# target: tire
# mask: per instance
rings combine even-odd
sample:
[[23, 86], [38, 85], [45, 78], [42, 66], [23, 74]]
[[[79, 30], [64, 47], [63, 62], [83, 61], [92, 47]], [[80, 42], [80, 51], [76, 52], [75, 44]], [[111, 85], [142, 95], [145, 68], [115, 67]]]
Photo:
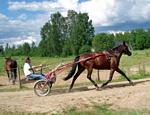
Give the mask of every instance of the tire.
[[34, 93], [38, 96], [46, 96], [51, 92], [52, 84], [53, 83], [48, 82], [47, 84], [45, 80], [39, 80], [35, 83], [34, 88]]

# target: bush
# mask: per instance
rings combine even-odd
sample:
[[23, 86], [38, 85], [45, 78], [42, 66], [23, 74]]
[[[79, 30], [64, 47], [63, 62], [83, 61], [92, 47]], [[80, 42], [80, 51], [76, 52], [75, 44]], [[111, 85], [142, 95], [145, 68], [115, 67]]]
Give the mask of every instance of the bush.
[[88, 45], [84, 45], [84, 47], [83, 45], [79, 51], [79, 54], [86, 53], [92, 52], [91, 51], [91, 47]]

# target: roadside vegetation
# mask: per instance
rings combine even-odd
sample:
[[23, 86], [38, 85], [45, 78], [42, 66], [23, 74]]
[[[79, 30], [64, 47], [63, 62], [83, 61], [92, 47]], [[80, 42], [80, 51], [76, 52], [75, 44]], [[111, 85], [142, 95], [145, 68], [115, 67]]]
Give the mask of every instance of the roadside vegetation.
[[109, 108], [107, 105], [102, 105], [104, 106], [95, 106], [91, 109], [82, 110], [78, 110], [78, 109], [74, 107], [75, 108], [71, 108], [65, 112], [65, 115], [149, 115], [150, 113], [150, 111], [148, 110], [137, 110], [127, 109], [123, 109], [119, 110], [121, 109], [116, 110], [110, 109]]
[[[148, 50], [142, 50], [132, 51], [132, 56], [128, 57], [130, 56], [124, 56], [121, 58], [120, 67], [123, 68], [128, 68], [135, 65], [145, 66], [149, 64], [150, 60], [150, 49], [146, 49]], [[68, 57], [31, 57], [31, 58], [33, 65], [37, 65], [42, 64], [47, 67], [44, 70], [45, 72], [51, 69], [52, 69], [60, 63], [65, 63], [72, 62], [74, 60], [75, 56], [72, 56]], [[12, 58], [17, 60], [19, 67], [22, 68], [25, 60], [26, 56], [13, 56]], [[4, 57], [0, 57], [0, 76], [1, 76], [5, 74], [4, 67], [5, 58]]]
[[[148, 110], [144, 110], [140, 109], [142, 110], [128, 109], [120, 109], [116, 110], [110, 109], [108, 105], [102, 105], [100, 106], [88, 107], [84, 109], [79, 109], [75, 107], [71, 107], [67, 109], [60, 113], [61, 112], [55, 113], [50, 113], [53, 115], [149, 115], [150, 113], [150, 111]], [[4, 110], [1, 110], [0, 108], [1, 114], [6, 115], [45, 115], [49, 114], [49, 112], [43, 113], [36, 112], [38, 113], [22, 112], [17, 111], [13, 112]]]

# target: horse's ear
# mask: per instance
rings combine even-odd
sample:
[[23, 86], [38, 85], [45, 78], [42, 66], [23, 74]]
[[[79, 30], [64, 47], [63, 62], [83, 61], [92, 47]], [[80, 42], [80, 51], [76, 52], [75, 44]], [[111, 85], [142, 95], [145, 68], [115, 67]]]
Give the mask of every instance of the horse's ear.
[[6, 60], [11, 59], [11, 56], [5, 56], [5, 58]]
[[123, 45], [126, 45], [125, 41], [123, 41]]
[[3, 57], [7, 60], [9, 58], [7, 57]]

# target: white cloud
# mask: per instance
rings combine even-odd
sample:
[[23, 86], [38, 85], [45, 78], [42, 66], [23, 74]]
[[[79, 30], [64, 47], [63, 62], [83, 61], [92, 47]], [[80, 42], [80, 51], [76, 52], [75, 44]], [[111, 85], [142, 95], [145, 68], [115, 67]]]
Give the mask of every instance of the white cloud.
[[139, 1], [134, 3], [136, 4], [133, 5], [129, 14], [129, 16], [131, 19], [131, 20], [139, 22], [146, 21], [150, 19], [150, 0], [144, 0], [146, 1], [141, 0], [137, 0]]
[[8, 3], [9, 5], [8, 9], [11, 10], [20, 10], [21, 9], [31, 11], [46, 11], [50, 10], [59, 9], [61, 8], [60, 4], [53, 2], [49, 1], [35, 2], [28, 2], [28, 3], [24, 1], [20, 2], [21, 1], [18, 1], [14, 2], [10, 2]]
[[19, 20], [27, 20], [28, 18], [29, 17], [25, 14], [21, 14], [16, 18]]
[[79, 8], [78, 4], [79, 6], [78, 1], [79, 0], [58, 0], [57, 3], [58, 4], [61, 6], [62, 6], [62, 8], [66, 10], [66, 11], [70, 9], [75, 10], [77, 10]]
[[142, 22], [150, 20], [150, 0], [144, 0], [146, 1], [140, 0], [90, 0], [92, 1], [88, 1], [81, 4], [81, 11], [85, 11], [85, 12], [89, 13], [90, 18], [93, 20], [95, 26], [102, 26], [113, 25], [119, 23], [123, 23], [132, 21], [135, 22]]
[[34, 19], [26, 19], [25, 21], [26, 15], [21, 15], [16, 18], [18, 19], [11, 19], [6, 16], [2, 14], [0, 14], [0, 44], [4, 44], [3, 45], [7, 43], [12, 44], [16, 43], [14, 44], [18, 45], [20, 43], [24, 43], [25, 41], [29, 43], [31, 43], [31, 39], [28, 38], [32, 38], [35, 43], [38, 44], [41, 38], [40, 35], [40, 29], [47, 20], [48, 20], [49, 16], [50, 15], [42, 15], [44, 14], [40, 15], [40, 14], [36, 16], [36, 19], [32, 20]]
[[8, 19], [7, 16], [4, 15], [0, 13], [0, 20], [7, 20]]
[[112, 25], [117, 23], [121, 23], [129, 21], [134, 21], [138, 22], [146, 20], [144, 21], [146, 21], [150, 19], [150, 0], [107, 0], [90, 0], [83, 2], [79, 3], [78, 1], [80, 0], [59, 0], [55, 1], [51, 1], [33, 2], [24, 2], [26, 1], [20, 2], [9, 2], [9, 9], [12, 10], [18, 10], [22, 9], [30, 11], [45, 11], [51, 13], [55, 13], [53, 12], [59, 11], [63, 14], [66, 14], [69, 9], [82, 12], [87, 12], [92, 20], [95, 26], [103, 26]]
[[[57, 11], [61, 12], [62, 14], [66, 15], [67, 11], [70, 10], [74, 10], [78, 12], [85, 12], [89, 13], [90, 18], [92, 19], [95, 25], [97, 24], [108, 25], [109, 23], [109, 19], [115, 16], [116, 15], [114, 11], [114, 14], [112, 11], [114, 8], [115, 1], [113, 0], [91, 0], [80, 3], [79, 4], [78, 0], [58, 0], [56, 1], [51, 1], [33, 2], [28, 2], [28, 3], [24, 1], [22, 2], [9, 2], [9, 9], [12, 10], [20, 10], [22, 9], [30, 11], [44, 11], [48, 12], [53, 13]], [[109, 10], [108, 8], [109, 6]]]
[[[66, 16], [68, 10], [74, 10], [78, 12], [87, 12], [92, 20], [95, 27], [108, 26], [113, 26], [120, 23], [133, 22], [137, 23], [149, 21], [150, 19], [150, 0], [90, 0], [79, 2], [79, 0], [58, 0], [54, 1], [55, 0], [51, 1], [31, 2], [19, 1], [12, 2], [14, 1], [12, 1], [8, 2], [8, 9], [11, 11], [17, 11], [21, 10], [26, 11], [33, 13], [34, 17], [35, 18], [31, 18], [25, 11], [23, 14], [19, 14], [16, 18], [16, 19], [8, 17], [3, 14], [0, 14], [0, 36], [1, 38], [1, 33], [5, 33], [7, 34], [11, 33], [10, 35], [20, 38], [24, 39], [25, 35], [28, 39], [28, 36], [32, 36], [32, 38], [36, 39], [36, 42], [40, 40], [40, 29], [43, 25], [49, 18], [51, 14], [56, 12], [58, 11], [64, 15]], [[34, 12], [38, 12], [41, 11], [43, 12], [40, 14], [34, 14]]]
[[6, 46], [6, 43], [8, 43], [10, 47], [14, 45], [17, 46], [24, 44], [22, 43], [27, 43], [32, 44], [34, 41], [35, 43], [38, 42], [36, 37], [33, 35], [34, 36], [30, 35], [28, 36], [27, 34], [27, 36], [23, 36], [13, 37], [8, 38], [10, 39], [5, 38], [1, 39], [1, 41], [0, 45]]
[[84, 2], [80, 4], [80, 10], [83, 12], [87, 12], [92, 20], [93, 20], [94, 25], [109, 25], [113, 22], [109, 21], [113, 19], [112, 18], [116, 17], [116, 12], [112, 12], [115, 10], [115, 1], [113, 0], [92, 0], [90, 1]]
[[[33, 42], [37, 42], [36, 38], [35, 38], [32, 36], [22, 36], [24, 37], [19, 37], [14, 39], [13, 37], [12, 40], [12, 44], [19, 45], [24, 44], [22, 43], [27, 43], [32, 44]], [[15, 43], [13, 40], [15, 40], [18, 39]]]

